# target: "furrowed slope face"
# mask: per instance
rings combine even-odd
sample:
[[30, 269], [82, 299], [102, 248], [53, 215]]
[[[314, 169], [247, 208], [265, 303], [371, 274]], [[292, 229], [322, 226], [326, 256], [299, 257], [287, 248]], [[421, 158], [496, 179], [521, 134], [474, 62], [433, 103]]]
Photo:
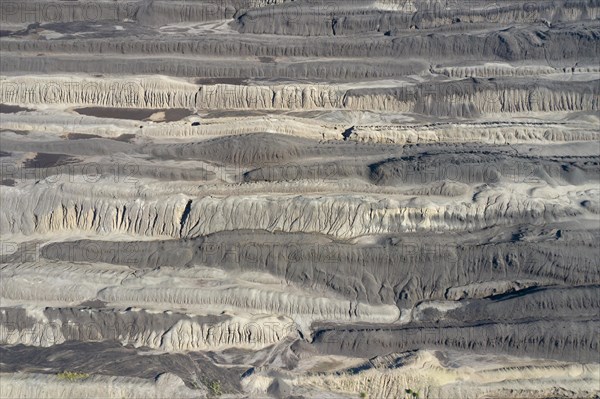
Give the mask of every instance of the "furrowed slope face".
[[283, 398], [591, 398], [599, 396], [600, 268], [598, 262], [600, 227], [599, 1], [591, 0], [464, 2], [373, 0], [326, 2], [307, 0], [228, 0], [60, 2], [29, 0], [0, 3], [0, 358], [0, 398], [65, 397], [166, 398], [264, 397]]

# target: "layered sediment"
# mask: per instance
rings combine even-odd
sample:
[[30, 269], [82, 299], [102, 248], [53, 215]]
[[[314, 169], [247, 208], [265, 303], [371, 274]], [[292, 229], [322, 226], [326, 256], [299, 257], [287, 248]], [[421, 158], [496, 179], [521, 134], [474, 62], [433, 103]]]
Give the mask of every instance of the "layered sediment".
[[140, 1], [62, 2], [1, 3], [0, 73], [0, 397], [231, 398], [256, 397], [291, 398], [591, 398], [599, 396], [600, 270], [598, 266], [600, 201], [598, 127], [600, 123], [599, 4], [598, 0], [498, 1], [493, 4], [430, 1], [356, 0], [330, 4], [310, 0]]

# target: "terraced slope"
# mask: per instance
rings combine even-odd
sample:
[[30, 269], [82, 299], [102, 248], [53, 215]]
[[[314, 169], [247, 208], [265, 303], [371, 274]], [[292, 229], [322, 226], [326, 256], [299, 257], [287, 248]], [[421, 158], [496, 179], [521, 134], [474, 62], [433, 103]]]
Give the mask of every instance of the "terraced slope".
[[66, 397], [187, 398], [595, 398], [600, 397], [600, 141], [600, 0], [513, 1], [393, 0], [184, 0], [72, 2], [31, 0], [1, 3], [0, 56], [0, 398]]

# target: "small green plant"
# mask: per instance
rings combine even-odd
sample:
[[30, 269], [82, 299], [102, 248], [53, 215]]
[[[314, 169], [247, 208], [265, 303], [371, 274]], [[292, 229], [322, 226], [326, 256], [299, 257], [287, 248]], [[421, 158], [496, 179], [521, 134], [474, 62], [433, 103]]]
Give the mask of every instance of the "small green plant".
[[366, 398], [367, 396], [366, 392], [360, 392], [360, 398]]
[[62, 380], [71, 381], [71, 382], [85, 379], [91, 376], [87, 373], [74, 372], [68, 371], [64, 371], [62, 372], [57, 374], [57, 377]]
[[212, 380], [208, 385], [208, 387], [210, 391], [213, 396], [220, 396], [223, 394], [221, 386], [220, 381], [216, 380]]
[[410, 396], [414, 398], [418, 398], [419, 397], [419, 393], [410, 389], [405, 389], [405, 393]]

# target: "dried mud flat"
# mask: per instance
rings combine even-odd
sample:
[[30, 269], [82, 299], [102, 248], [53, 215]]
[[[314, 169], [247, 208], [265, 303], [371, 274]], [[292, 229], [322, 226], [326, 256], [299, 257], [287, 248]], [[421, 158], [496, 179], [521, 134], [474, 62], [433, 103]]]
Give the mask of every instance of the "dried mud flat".
[[0, 240], [0, 398], [435, 398], [600, 398], [599, 330], [600, 326], [600, 113], [600, 4], [597, 0], [464, 2], [454, 1], [354, 0], [339, 2], [308, 0], [230, 0], [62, 2], [31, 0], [1, 3], [0, 68]]

